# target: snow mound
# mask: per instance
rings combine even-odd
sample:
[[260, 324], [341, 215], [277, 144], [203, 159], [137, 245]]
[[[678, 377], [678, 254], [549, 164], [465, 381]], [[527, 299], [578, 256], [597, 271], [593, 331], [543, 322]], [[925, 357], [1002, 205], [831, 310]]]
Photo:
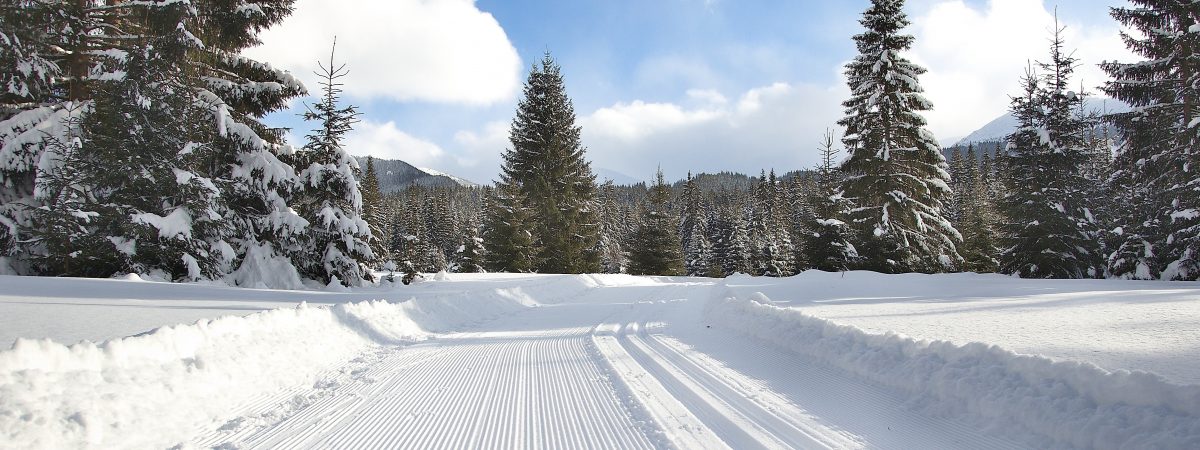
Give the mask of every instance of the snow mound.
[[438, 291], [400, 302], [372, 301], [313, 307], [306, 304], [241, 316], [229, 316], [190, 324], [165, 327], [140, 335], [95, 343], [86, 341], [68, 346], [49, 340], [18, 339], [12, 349], [0, 352], [0, 448], [163, 448], [179, 445], [199, 428], [219, 424], [229, 412], [254, 399], [295, 386], [317, 385], [334, 369], [374, 348], [423, 341], [435, 333], [453, 330], [549, 301], [569, 300], [595, 284], [585, 276], [561, 276], [536, 285], [486, 290]]
[[1131, 448], [1200, 448], [1200, 386], [1172, 384], [1156, 374], [1122, 371], [1109, 372], [1091, 364], [1052, 360], [1044, 357], [1018, 354], [996, 346], [977, 343], [959, 345], [944, 341], [916, 340], [896, 333], [875, 334], [805, 314], [800, 311], [772, 306], [760, 292], [751, 299], [740, 299], [731, 291], [709, 304], [706, 313], [713, 322], [787, 350], [828, 363], [860, 377], [915, 395], [914, 406], [941, 415], [961, 417], [1027, 439], [1036, 447], [1067, 447], [1108, 449]]

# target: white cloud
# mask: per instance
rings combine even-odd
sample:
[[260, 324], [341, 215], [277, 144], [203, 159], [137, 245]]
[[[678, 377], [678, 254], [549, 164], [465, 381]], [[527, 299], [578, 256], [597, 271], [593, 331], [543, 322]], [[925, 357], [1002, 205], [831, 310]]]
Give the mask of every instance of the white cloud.
[[502, 28], [491, 14], [480, 11], [471, 0], [297, 0], [294, 14], [279, 25], [263, 32], [261, 38], [265, 44], [245, 51], [248, 56], [291, 70], [314, 92], [318, 89], [314, 73], [318, 59], [328, 65], [330, 44], [337, 37], [337, 63], [347, 63], [350, 72], [344, 87], [347, 94], [360, 99], [380, 97], [403, 101], [412, 100], [474, 104], [487, 104], [512, 98], [520, 87], [521, 64], [518, 54]]
[[346, 136], [343, 147], [352, 154], [356, 156], [371, 156], [383, 159], [398, 159], [419, 167], [439, 167], [445, 163], [446, 152], [436, 144], [430, 141], [413, 136], [397, 128], [396, 124], [391, 121], [383, 123], [364, 120], [355, 126], [354, 130]]
[[[637, 178], [647, 179], [660, 164], [668, 178], [681, 178], [688, 172], [711, 172], [730, 170], [756, 173], [761, 168], [774, 168], [781, 172], [811, 167], [816, 163], [816, 139], [841, 116], [840, 102], [848, 93], [844, 86], [829, 87], [777, 83], [743, 92], [733, 101], [710, 101], [691, 108], [671, 103], [650, 103], [639, 101], [615, 104], [581, 117], [584, 143], [594, 166], [618, 171]], [[689, 98], [726, 99], [719, 92], [689, 90]]]
[[[1024, 73], [1028, 61], [1047, 59], [1051, 34], [1054, 27], [1054, 12], [1041, 0], [989, 0], [985, 7], [977, 8], [958, 0], [937, 2], [914, 16], [911, 31], [916, 37], [916, 43], [909, 57], [929, 70], [920, 80], [936, 110], [926, 113], [931, 129], [940, 140], [968, 134], [1006, 111], [1010, 96], [1019, 92], [1018, 78]], [[1059, 19], [1067, 27], [1064, 34], [1067, 49], [1077, 49], [1074, 55], [1081, 59], [1076, 79], [1095, 95], [1099, 94], [1097, 87], [1109, 78], [1095, 65], [1105, 60], [1134, 60], [1119, 38], [1116, 22], [1088, 25]]]

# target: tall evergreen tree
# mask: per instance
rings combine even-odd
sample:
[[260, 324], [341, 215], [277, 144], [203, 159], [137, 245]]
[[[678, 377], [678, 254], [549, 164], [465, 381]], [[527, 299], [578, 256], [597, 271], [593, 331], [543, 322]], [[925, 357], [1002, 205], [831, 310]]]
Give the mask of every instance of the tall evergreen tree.
[[811, 223], [807, 225], [804, 246], [807, 250], [812, 268], [824, 271], [845, 271], [854, 265], [858, 256], [857, 250], [851, 242], [852, 232], [845, 221], [851, 210], [851, 204], [840, 194], [841, 176], [834, 161], [838, 152], [834, 145], [833, 132], [827, 130], [819, 146], [821, 162], [817, 169], [816, 184], [807, 201], [812, 210]]
[[682, 211], [679, 229], [684, 256], [686, 274], [692, 276], [707, 276], [713, 264], [712, 251], [712, 245], [708, 238], [707, 215], [704, 208], [703, 197], [690, 171], [684, 185], [681, 202], [682, 206]]
[[627, 236], [625, 229], [625, 219], [618, 204], [616, 190], [612, 181], [608, 179], [601, 189], [600, 202], [600, 211], [602, 227], [598, 244], [598, 252], [600, 256], [602, 271], [606, 273], [622, 273], [627, 265], [627, 259], [621, 243], [626, 240]]
[[749, 273], [751, 269], [750, 262], [749, 237], [742, 209], [729, 205], [717, 208], [716, 214], [710, 222], [709, 228], [713, 250], [714, 263], [720, 267], [720, 276], [727, 276], [736, 273]]
[[914, 38], [900, 31], [910, 23], [903, 11], [903, 0], [873, 0], [861, 21], [866, 30], [854, 37], [860, 54], [847, 66], [846, 74], [852, 95], [844, 104], [846, 116], [838, 123], [846, 127], [843, 142], [850, 154], [841, 169], [846, 175], [842, 191], [856, 205], [849, 216], [866, 269], [891, 273], [915, 271], [935, 272], [954, 268], [962, 260], [955, 248], [962, 238], [943, 212], [943, 204], [950, 197], [948, 166], [933, 135], [925, 129], [926, 121], [919, 113], [933, 107], [924, 97], [917, 78], [926, 71], [900, 55], [911, 47]]
[[683, 256], [677, 226], [678, 221], [670, 209], [670, 188], [665, 182], [661, 168], [657, 173], [655, 184], [650, 189], [640, 222], [630, 238], [629, 262], [628, 273], [635, 275], [681, 275], [685, 273]]
[[384, 212], [383, 198], [379, 185], [373, 157], [368, 156], [365, 169], [360, 186], [362, 201], [362, 217], [367, 223], [371, 230], [370, 243], [376, 262], [386, 259], [388, 247], [387, 243], [384, 239], [387, 218]]
[[305, 120], [317, 122], [318, 126], [307, 138], [307, 144], [296, 156], [300, 166], [300, 179], [304, 187], [299, 199], [300, 214], [309, 222], [306, 238], [306, 251], [300, 255], [297, 265], [306, 276], [330, 284], [335, 278], [345, 285], [356, 286], [373, 275], [364, 264], [374, 258], [369, 242], [372, 238], [370, 227], [362, 217], [362, 197], [358, 180], [359, 170], [357, 162], [341, 145], [345, 135], [351, 130], [358, 114], [355, 106], [340, 106], [341, 80], [347, 73], [344, 65], [335, 65], [334, 53], [331, 49], [329, 66], [321, 65], [323, 96], [303, 115]]
[[1005, 218], [1002, 228], [1005, 249], [1001, 254], [1001, 271], [1031, 278], [1077, 278], [1103, 275], [1095, 221], [1088, 210], [1089, 184], [1083, 173], [1088, 158], [1084, 136], [1090, 125], [1074, 113], [1083, 96], [1067, 91], [1076, 60], [1064, 51], [1061, 29], [1057, 29], [1051, 47], [1051, 61], [1039, 64], [1044, 73], [1040, 78], [1031, 71], [1023, 78], [1024, 93], [1013, 99], [1012, 111], [1021, 126], [1008, 138], [1005, 196], [1000, 205]]
[[764, 172], [755, 186], [750, 224], [750, 233], [752, 268], [755, 275], [779, 277], [792, 275], [794, 270], [793, 258], [794, 256], [790, 236], [782, 226], [782, 221], [779, 214], [779, 192], [773, 169], [768, 177]]
[[[288, 208], [287, 201], [296, 181], [293, 168], [279, 160], [291, 152], [280, 131], [267, 128], [258, 121], [263, 115], [286, 106], [288, 99], [304, 93], [304, 87], [287, 73], [240, 56], [241, 50], [256, 44], [257, 33], [291, 13], [292, 0], [241, 0], [235, 9], [225, 2], [199, 0], [186, 3], [160, 2], [21, 1], [0, 6], [0, 40], [13, 46], [0, 45], [0, 61], [13, 61], [14, 65], [0, 64], [0, 75], [9, 89], [0, 101], [0, 204], [0, 222], [33, 232], [29, 214], [45, 202], [33, 193], [56, 189], [39, 187], [38, 171], [61, 174], [58, 157], [42, 158], [48, 146], [61, 144], [71, 122], [78, 124], [78, 115], [92, 110], [96, 101], [113, 100], [101, 96], [104, 86], [123, 77], [129, 61], [142, 53], [147, 42], [169, 40], [180, 32], [191, 45], [181, 51], [172, 51], [170, 60], [159, 59], [164, 68], [187, 76], [175, 78], [167, 100], [197, 109], [183, 128], [190, 138], [198, 139], [185, 169], [213, 184], [220, 192], [213, 210], [223, 217], [221, 235], [210, 238], [223, 254], [215, 261], [221, 273], [237, 265], [236, 283], [252, 261], [279, 259], [278, 253], [298, 248], [293, 238], [306, 223]], [[36, 256], [45, 249], [26, 248], [22, 251]], [[121, 108], [102, 107], [102, 111], [115, 112]]]
[[961, 183], [963, 207], [958, 229], [962, 230], [963, 238], [961, 253], [964, 259], [962, 270], [979, 273], [991, 273], [998, 269], [996, 224], [999, 220], [990, 188], [992, 171], [990, 158], [985, 154], [981, 162], [973, 146], [969, 146], [966, 158], [967, 164], [964, 170], [965, 182]]
[[1131, 112], [1109, 115], [1108, 119], [1124, 138], [1116, 157], [1114, 175], [1115, 191], [1129, 199], [1126, 217], [1117, 229], [1121, 232], [1118, 248], [1109, 256], [1108, 266], [1115, 277], [1144, 279], [1195, 280], [1200, 277], [1200, 180], [1194, 172], [1200, 165], [1200, 80], [1200, 34], [1196, 31], [1200, 13], [1200, 3], [1160, 0], [1131, 0], [1133, 7], [1112, 8], [1111, 13], [1116, 20], [1139, 33], [1121, 33], [1126, 46], [1144, 59], [1129, 63], [1112, 62], [1101, 65], [1114, 79], [1105, 86], [1104, 93], [1133, 106]]
[[533, 213], [528, 223], [536, 252], [535, 267], [537, 271], [551, 273], [575, 273], [596, 272], [600, 271], [600, 257], [596, 250], [600, 235], [599, 217], [596, 208], [596, 183], [580, 139], [581, 128], [577, 126], [573, 105], [566, 93], [564, 81], [559, 66], [547, 52], [539, 65], [532, 68], [524, 88], [524, 98], [520, 101], [510, 132], [511, 149], [504, 154], [502, 183], [517, 188]]
[[521, 189], [510, 183], [498, 183], [489, 197], [487, 219], [484, 224], [483, 238], [488, 251], [485, 255], [485, 269], [494, 272], [531, 272], [535, 270], [535, 248], [530, 224], [533, 219]]

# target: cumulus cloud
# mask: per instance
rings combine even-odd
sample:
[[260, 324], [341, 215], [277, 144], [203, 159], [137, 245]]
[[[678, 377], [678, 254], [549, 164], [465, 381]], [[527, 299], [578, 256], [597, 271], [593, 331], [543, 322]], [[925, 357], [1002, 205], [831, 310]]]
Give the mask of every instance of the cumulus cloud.
[[816, 163], [816, 140], [826, 128], [832, 127], [841, 114], [839, 103], [848, 93], [843, 86], [826, 87], [804, 84], [776, 83], [742, 93], [733, 101], [726, 100], [724, 95], [711, 90], [693, 90], [688, 92], [688, 98], [704, 100], [698, 106], [690, 107], [669, 103], [650, 103], [639, 101], [613, 104], [580, 118], [584, 142], [594, 166], [614, 170], [639, 179], [648, 179], [659, 164], [669, 178], [680, 178], [688, 172], [713, 172], [725, 170], [755, 172], [763, 168], [777, 168], [780, 172], [811, 167]]
[[[989, 0], [985, 6], [976, 7], [959, 0], [938, 2], [914, 14], [912, 32], [916, 37], [916, 43], [909, 57], [930, 71], [920, 79], [936, 109], [926, 114], [931, 129], [940, 140], [964, 136], [1006, 111], [1010, 96], [1019, 93], [1018, 79], [1024, 72], [1029, 61], [1048, 59], [1049, 41], [1055, 22], [1053, 8], [1041, 0]], [[1067, 26], [1064, 34], [1067, 49], [1076, 49], [1075, 56], [1081, 59], [1076, 79], [1095, 95], [1099, 94], [1097, 87], [1109, 78], [1095, 65], [1105, 60], [1136, 60], [1119, 39], [1119, 27], [1114, 21], [1087, 25], [1060, 19], [1060, 26]]]
[[478, 9], [473, 0], [297, 0], [294, 15], [261, 34], [263, 45], [246, 50], [247, 55], [289, 70], [301, 78], [312, 92], [318, 88], [315, 72], [318, 60], [328, 64], [330, 44], [337, 37], [337, 62], [349, 64], [350, 76], [346, 79], [345, 92], [352, 97], [366, 99], [379, 97], [402, 101], [413, 100], [473, 104], [487, 104], [512, 98], [520, 86], [521, 61], [503, 29], [492, 15]]
[[354, 130], [346, 136], [342, 146], [355, 156], [371, 156], [383, 159], [398, 159], [419, 167], [438, 167], [446, 162], [447, 154], [441, 147], [430, 141], [413, 136], [399, 129], [393, 121], [379, 122], [364, 120], [355, 126]]

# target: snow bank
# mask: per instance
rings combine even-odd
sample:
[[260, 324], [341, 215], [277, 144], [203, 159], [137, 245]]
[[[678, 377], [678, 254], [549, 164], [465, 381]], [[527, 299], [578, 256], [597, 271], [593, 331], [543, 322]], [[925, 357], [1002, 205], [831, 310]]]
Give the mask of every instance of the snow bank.
[[1175, 385], [1152, 373], [1121, 371], [1109, 372], [1090, 364], [1052, 360], [1044, 357], [1017, 354], [999, 347], [976, 343], [958, 345], [944, 341], [915, 340], [900, 334], [871, 334], [851, 326], [841, 325], [791, 309], [776, 307], [761, 292], [741, 300], [730, 290], [722, 297], [711, 301], [705, 314], [715, 323], [808, 357], [814, 358], [874, 382], [914, 394], [914, 406], [940, 415], [959, 416], [1030, 441], [1036, 447], [1069, 447], [1107, 449], [1134, 448], [1200, 448], [1200, 385]]
[[178, 444], [202, 427], [212, 427], [249, 399], [286, 388], [319, 383], [327, 373], [375, 346], [408, 343], [428, 338], [433, 333], [455, 329], [549, 301], [567, 299], [597, 285], [591, 278], [566, 276], [532, 286], [436, 293], [398, 303], [375, 301], [318, 307], [301, 306], [161, 328], [145, 334], [98, 343], [85, 342], [67, 346], [48, 340], [19, 339], [11, 350], [0, 352], [0, 448], [162, 448]]

